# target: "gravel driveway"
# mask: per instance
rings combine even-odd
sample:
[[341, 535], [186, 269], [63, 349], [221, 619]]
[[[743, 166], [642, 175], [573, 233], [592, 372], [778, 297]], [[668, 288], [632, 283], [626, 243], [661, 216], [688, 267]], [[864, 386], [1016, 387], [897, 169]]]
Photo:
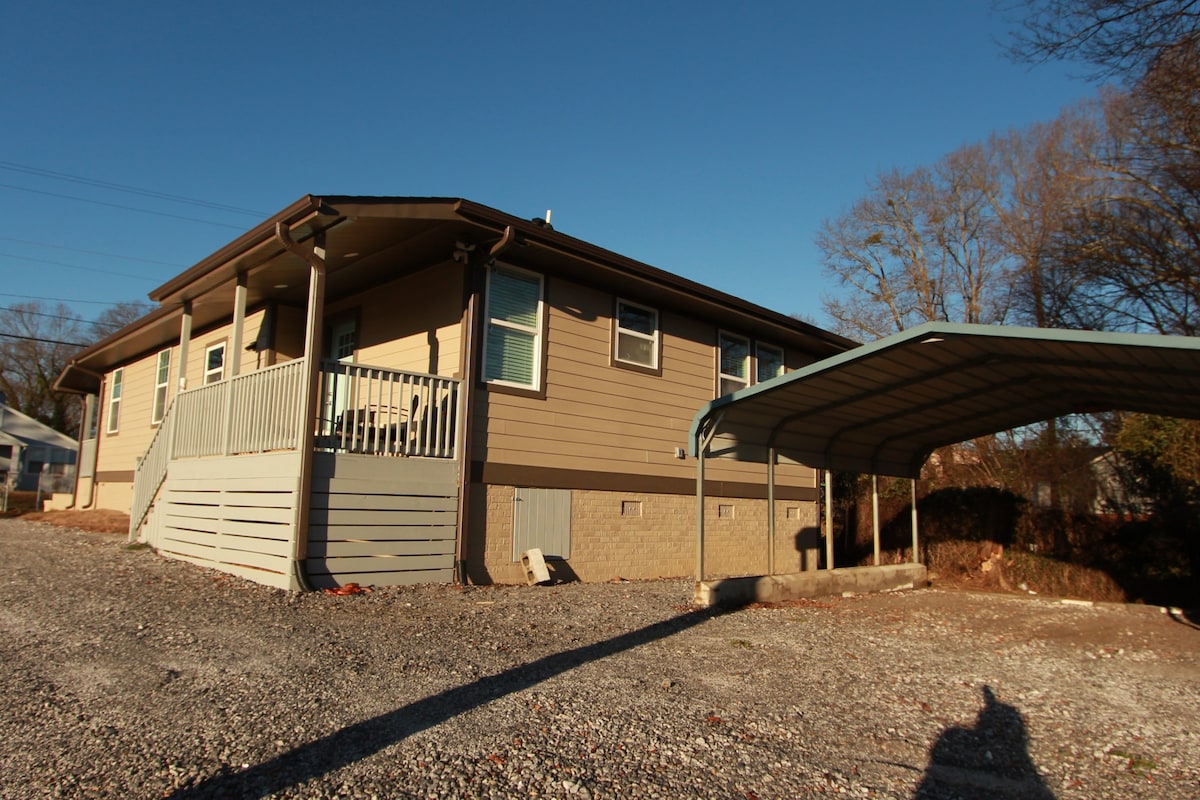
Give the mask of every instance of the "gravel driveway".
[[689, 581], [667, 581], [538, 587], [415, 587], [348, 596], [291, 594], [127, 548], [118, 537], [0, 519], [6, 574], [0, 584], [0, 797], [90, 797], [146, 798], [305, 797], [787, 798], [834, 795], [886, 798], [1200, 798], [1200, 628], [1185, 616], [1151, 608], [1068, 604], [1047, 600], [923, 590], [712, 613], [691, 608]]

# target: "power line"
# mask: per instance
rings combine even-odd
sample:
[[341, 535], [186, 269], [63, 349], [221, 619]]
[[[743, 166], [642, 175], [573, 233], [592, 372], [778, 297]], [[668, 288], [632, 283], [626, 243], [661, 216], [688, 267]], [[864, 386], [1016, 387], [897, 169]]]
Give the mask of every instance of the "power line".
[[189, 265], [173, 262], [169, 262], [104, 252], [72, 247], [64, 245], [22, 239], [4, 236], [0, 236], [0, 241], [5, 241], [41, 247], [65, 250], [85, 254], [119, 259], [157, 265], [182, 268]]
[[90, 304], [97, 305], [114, 306], [126, 301], [109, 301], [87, 300], [80, 300], [61, 298], [5, 293], [0, 292], [0, 297], [7, 297], [74, 304]]
[[41, 168], [18, 164], [6, 161], [0, 161], [0, 168], [12, 171], [43, 177], [134, 194], [151, 198], [217, 210], [263, 217], [269, 216], [259, 211], [150, 190], [111, 182], [97, 180]]
[[223, 223], [178, 215], [96, 200], [8, 184], [0, 182], [0, 188], [5, 188], [64, 199], [68, 199], [91, 204], [123, 210], [133, 211], [163, 217], [238, 230], [243, 230], [244, 226]]
[[0, 312], [10, 312], [25, 315], [29, 315], [89, 325], [115, 330], [123, 326], [118, 324], [108, 323], [102, 323], [98, 321], [91, 321], [85, 320], [80, 317], [71, 317], [40, 312], [27, 309], [19, 309], [12, 307], [0, 307]]
[[153, 281], [154, 279], [142, 276], [90, 267], [85, 267], [52, 260], [0, 252], [0, 257], [4, 257], [56, 266], [71, 269], [145, 281]]
[[0, 332], [0, 337], [4, 337], [21, 340], [75, 347], [82, 348], [88, 346], [80, 343], [62, 341], [58, 340], [4, 333]]

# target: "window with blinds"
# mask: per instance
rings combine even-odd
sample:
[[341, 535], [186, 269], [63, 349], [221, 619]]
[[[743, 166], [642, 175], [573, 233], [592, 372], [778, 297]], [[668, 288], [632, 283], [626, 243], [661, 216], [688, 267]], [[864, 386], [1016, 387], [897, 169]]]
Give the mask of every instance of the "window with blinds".
[[540, 383], [543, 278], [539, 275], [510, 267], [498, 266], [489, 272], [487, 300], [487, 329], [484, 362], [484, 380], [494, 383], [532, 389], [539, 389]]

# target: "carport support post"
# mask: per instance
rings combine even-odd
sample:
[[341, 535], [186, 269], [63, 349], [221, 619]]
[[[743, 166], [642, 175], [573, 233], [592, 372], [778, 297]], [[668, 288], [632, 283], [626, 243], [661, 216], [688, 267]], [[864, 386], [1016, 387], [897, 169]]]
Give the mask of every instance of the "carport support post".
[[872, 501], [873, 523], [873, 548], [874, 566], [880, 566], [880, 532], [879, 509], [878, 476], [872, 473]]
[[776, 450], [771, 446], [768, 450], [768, 459], [767, 463], [768, 475], [768, 541], [767, 564], [767, 575], [775, 575], [774, 563], [776, 526], [775, 515], [775, 476]]
[[918, 553], [918, 514], [917, 505], [916, 478], [911, 480], [911, 522], [912, 544], [912, 554], [911, 559], [913, 564], [920, 564], [920, 559]]
[[697, 543], [696, 566], [696, 581], [698, 586], [703, 581], [704, 571], [704, 476], [705, 452], [705, 444], [703, 434], [697, 436], [698, 441], [697, 490]]
[[826, 469], [825, 476], [825, 516], [826, 552], [827, 569], [831, 571], [834, 567], [833, 526], [832, 484], [833, 476], [832, 471]]

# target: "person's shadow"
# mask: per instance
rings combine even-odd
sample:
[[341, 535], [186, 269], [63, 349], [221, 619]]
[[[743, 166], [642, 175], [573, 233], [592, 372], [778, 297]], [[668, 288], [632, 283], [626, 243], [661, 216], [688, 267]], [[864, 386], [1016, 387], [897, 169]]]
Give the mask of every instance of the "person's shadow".
[[931, 748], [929, 764], [912, 800], [939, 800], [945, 798], [961, 798], [965, 800], [1002, 798], [1038, 800], [1053, 800], [1054, 794], [1046, 787], [1028, 753], [1028, 739], [1024, 721], [1015, 707], [998, 701], [989, 686], [982, 688], [985, 703], [973, 727], [952, 727], [945, 730]]

